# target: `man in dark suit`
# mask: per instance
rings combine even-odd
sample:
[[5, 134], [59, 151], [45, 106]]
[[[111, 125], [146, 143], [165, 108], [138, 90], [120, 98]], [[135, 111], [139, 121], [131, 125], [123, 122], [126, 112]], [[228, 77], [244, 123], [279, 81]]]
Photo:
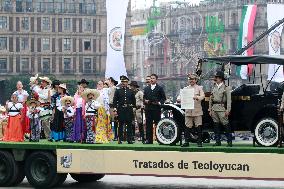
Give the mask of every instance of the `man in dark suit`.
[[134, 92], [129, 88], [128, 89], [128, 85], [129, 79], [125, 76], [121, 76], [120, 78], [121, 82], [121, 86], [120, 88], [115, 90], [114, 97], [113, 99], [114, 111], [117, 111], [118, 115], [119, 128], [118, 129], [118, 144], [122, 144], [123, 136], [123, 129], [124, 125], [127, 125], [127, 138], [128, 144], [133, 144], [132, 139], [132, 132], [133, 134], [132, 127], [132, 122], [134, 118], [133, 109], [136, 105], [136, 101]]
[[146, 140], [145, 144], [153, 144], [153, 122], [156, 126], [159, 121], [160, 121], [161, 117], [161, 109], [160, 105], [164, 103], [166, 99], [165, 93], [162, 87], [157, 84], [157, 81], [158, 77], [156, 74], [152, 74], [151, 77], [151, 82], [150, 80], [151, 85], [146, 86], [144, 90], [144, 102], [145, 106], [146, 126]]

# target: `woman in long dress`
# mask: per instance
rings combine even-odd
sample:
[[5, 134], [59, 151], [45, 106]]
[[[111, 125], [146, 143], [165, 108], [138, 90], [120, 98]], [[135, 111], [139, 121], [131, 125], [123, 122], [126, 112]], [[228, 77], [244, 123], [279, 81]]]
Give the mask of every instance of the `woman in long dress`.
[[29, 120], [29, 119], [26, 114], [28, 108], [26, 104], [27, 99], [29, 95], [27, 91], [23, 89], [23, 85], [21, 81], [18, 81], [16, 86], [17, 88], [17, 89], [13, 94], [17, 95], [19, 104], [20, 103], [22, 103], [23, 107], [21, 110], [21, 125], [23, 128], [24, 133], [23, 134], [27, 133], [28, 134], [30, 133]]
[[51, 138], [57, 142], [61, 140], [65, 141], [65, 137], [64, 122], [64, 114], [62, 110], [62, 108], [61, 99], [66, 96], [67, 96], [66, 93], [67, 89], [66, 84], [60, 84], [58, 90], [58, 95], [55, 100], [56, 108], [55, 106], [54, 118], [51, 125]]
[[82, 94], [84, 91], [84, 87], [81, 85], [79, 85], [76, 93], [74, 96], [74, 107], [75, 113], [74, 126], [74, 130], [72, 138], [74, 142], [80, 142], [82, 143], [85, 139], [85, 134], [86, 132], [84, 120], [85, 112], [85, 101], [83, 97], [82, 99]]
[[18, 102], [18, 97], [16, 94], [12, 94], [11, 98], [11, 102], [7, 102], [6, 107], [6, 108], [8, 112], [8, 124], [4, 134], [3, 141], [22, 142], [24, 141], [23, 128], [21, 125], [21, 112], [23, 108], [23, 104]]

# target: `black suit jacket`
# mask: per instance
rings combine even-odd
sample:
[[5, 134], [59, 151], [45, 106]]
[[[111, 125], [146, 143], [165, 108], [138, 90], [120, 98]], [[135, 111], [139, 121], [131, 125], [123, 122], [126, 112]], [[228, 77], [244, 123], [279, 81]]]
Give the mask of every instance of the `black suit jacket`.
[[149, 102], [147, 105], [145, 102], [145, 108], [147, 111], [147, 109], [151, 110], [160, 109], [160, 105], [158, 104], [163, 104], [165, 102], [166, 98], [166, 96], [163, 88], [157, 84], [156, 85], [156, 86], [152, 91], [151, 86], [148, 86], [144, 88], [144, 101], [147, 100], [149, 100]]

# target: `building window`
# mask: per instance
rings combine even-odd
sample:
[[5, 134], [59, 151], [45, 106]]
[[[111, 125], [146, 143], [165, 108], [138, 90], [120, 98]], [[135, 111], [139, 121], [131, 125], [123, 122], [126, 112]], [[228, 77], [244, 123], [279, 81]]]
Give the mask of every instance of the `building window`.
[[87, 31], [91, 31], [92, 29], [92, 22], [91, 24], [92, 20], [88, 18], [87, 18], [85, 19], [84, 20], [84, 30]]
[[64, 11], [64, 0], [56, 0], [58, 1], [54, 2], [54, 6], [56, 11], [59, 13], [63, 13]]
[[4, 0], [2, 1], [1, 2], [2, 6], [4, 9], [4, 11], [11, 12], [13, 9], [12, 1], [10, 0]]
[[64, 30], [71, 30], [71, 18], [64, 18]]
[[46, 4], [47, 10], [47, 12], [52, 13], [54, 12], [54, 5], [53, 1], [55, 0], [47, 0]]
[[49, 17], [43, 17], [42, 20], [42, 30], [46, 30], [44, 31], [50, 30], [50, 21]]
[[25, 72], [25, 73], [29, 72], [29, 59], [27, 58], [22, 58], [21, 61], [21, 72]]
[[84, 73], [92, 73], [91, 64], [91, 58], [85, 58], [84, 61]]
[[0, 73], [6, 73], [7, 71], [7, 59], [5, 58], [1, 58], [0, 61]]
[[64, 50], [71, 50], [71, 38], [64, 38]]
[[3, 16], [0, 16], [0, 29], [6, 29], [7, 27], [7, 17]]
[[29, 30], [29, 18], [27, 17], [23, 17], [22, 20], [22, 29], [25, 30]]
[[23, 9], [22, 4], [23, 4], [22, 0], [16, 0], [16, 12], [23, 12]]
[[29, 48], [29, 38], [27, 37], [23, 37], [21, 41], [21, 50], [28, 50]]
[[43, 50], [50, 50], [50, 39], [48, 38], [43, 38], [42, 41], [42, 46]]
[[237, 13], [233, 12], [235, 13], [232, 13], [231, 18], [231, 24], [233, 25], [237, 25]]
[[70, 13], [76, 13], [76, 3], [68, 3], [67, 6], [67, 12]]
[[71, 73], [71, 58], [64, 58], [64, 73]]
[[32, 0], [26, 0], [26, 12], [32, 12], [33, 10], [33, 4]]
[[84, 50], [86, 51], [90, 51], [91, 49], [91, 41], [89, 40], [85, 40], [84, 43]]
[[0, 50], [6, 50], [7, 48], [7, 38], [5, 37], [0, 37]]
[[49, 74], [50, 72], [50, 59], [48, 58], [43, 58], [42, 65], [42, 72], [45, 74]]

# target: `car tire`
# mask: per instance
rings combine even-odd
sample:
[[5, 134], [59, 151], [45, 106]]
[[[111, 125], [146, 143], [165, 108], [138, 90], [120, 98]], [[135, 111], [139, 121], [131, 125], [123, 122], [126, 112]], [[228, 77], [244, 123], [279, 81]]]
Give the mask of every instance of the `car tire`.
[[17, 179], [19, 169], [18, 165], [13, 156], [10, 152], [4, 151], [0, 151], [0, 187], [4, 187], [11, 186], [14, 184]]
[[260, 120], [256, 123], [254, 134], [256, 139], [256, 141], [257, 143], [262, 146], [268, 146], [266, 147], [278, 145], [277, 144], [278, 142], [278, 124], [276, 120], [272, 118], [264, 118]]
[[102, 174], [77, 174], [73, 173], [71, 174], [70, 174], [72, 178], [76, 181], [80, 183], [86, 183], [95, 182], [101, 179], [106, 175]]
[[35, 188], [49, 188], [53, 187], [56, 183], [55, 183], [58, 177], [57, 170], [56, 158], [52, 153], [46, 152], [35, 152], [28, 156], [25, 162], [25, 172], [28, 182]]
[[177, 143], [180, 139], [180, 129], [177, 123], [174, 119], [166, 117], [166, 118], [161, 119], [158, 123], [156, 127], [156, 136], [158, 143], [168, 145], [173, 145]]

